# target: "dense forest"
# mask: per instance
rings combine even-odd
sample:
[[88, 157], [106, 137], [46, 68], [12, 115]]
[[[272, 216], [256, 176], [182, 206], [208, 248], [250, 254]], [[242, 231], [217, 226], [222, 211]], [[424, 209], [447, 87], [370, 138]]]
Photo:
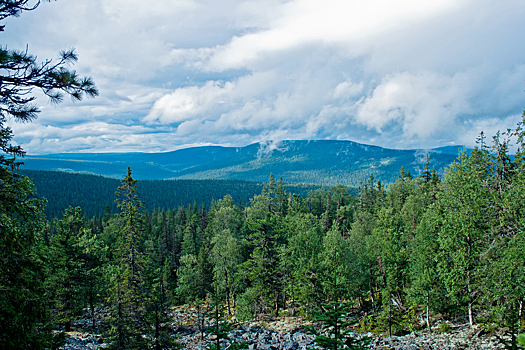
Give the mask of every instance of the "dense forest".
[[425, 164], [425, 154], [431, 153], [431, 165], [439, 174], [443, 174], [444, 168], [454, 161], [461, 146], [449, 146], [426, 150], [408, 150], [390, 149], [343, 140], [288, 140], [275, 143], [275, 150], [264, 143], [257, 143], [242, 147], [229, 147], [207, 146], [186, 148], [171, 152], [155, 153], [70, 153], [24, 157], [25, 169], [95, 174], [120, 180], [124, 168], [131, 166], [134, 172], [134, 179], [141, 180], [184, 179], [189, 180], [245, 180], [261, 182], [267, 181], [269, 173], [273, 173], [276, 178], [283, 177], [287, 183], [304, 183], [331, 186], [339, 184], [357, 187], [362, 180], [371, 174], [385, 183], [394, 181], [401, 166], [418, 176]]
[[[25, 170], [22, 165], [18, 173], [31, 179], [36, 188], [36, 196], [47, 199], [44, 211], [48, 219], [61, 217], [66, 208], [80, 206], [85, 217], [101, 216], [107, 204], [112, 212], [117, 212], [116, 194], [115, 190], [119, 185], [119, 180], [95, 175], [48, 171]], [[255, 182], [242, 180], [138, 180], [137, 189], [140, 194], [146, 210], [151, 212], [154, 208], [165, 210], [189, 205], [209, 207], [212, 201], [230, 195], [235, 202], [241, 206], [262, 190], [263, 184]], [[290, 193], [306, 196], [309, 192], [320, 187], [316, 185], [296, 184], [286, 184], [285, 189]], [[357, 193], [357, 189], [351, 189], [353, 194]]]
[[[425, 326], [419, 321], [423, 316], [427, 327], [437, 314], [446, 319], [506, 327], [516, 334], [523, 323], [523, 301], [525, 294], [525, 240], [524, 233], [525, 173], [524, 132], [521, 123], [517, 130], [495, 135], [490, 149], [481, 133], [477, 148], [468, 153], [463, 151], [441, 179], [428, 165], [417, 178], [401, 169], [397, 181], [386, 186], [372, 176], [360, 186], [357, 197], [344, 186], [315, 189], [306, 196], [287, 192], [282, 178], [277, 181], [271, 176], [260, 192], [244, 205], [239, 205], [228, 195], [205, 206], [186, 205], [173, 208], [146, 210], [130, 168], [117, 189], [118, 212], [113, 213], [108, 205], [103, 215], [86, 219], [80, 207], [66, 209], [61, 218], [48, 223], [44, 218], [42, 200], [32, 197], [32, 182], [26, 177], [17, 174], [13, 187], [21, 202], [15, 213], [2, 199], [2, 227], [11, 233], [3, 238], [1, 319], [17, 320], [4, 325], [0, 339], [1, 344], [60, 342], [58, 330], [69, 331], [73, 320], [86, 312], [94, 315], [96, 309], [107, 310], [100, 330], [114, 349], [170, 348], [177, 344], [166, 316], [169, 306], [187, 303], [206, 305], [213, 298], [223, 304], [227, 316], [243, 321], [264, 315], [275, 316], [290, 314], [311, 318], [328, 305], [342, 305], [361, 330], [387, 334], [402, 334]], [[507, 151], [514, 136], [520, 147], [512, 159]]]

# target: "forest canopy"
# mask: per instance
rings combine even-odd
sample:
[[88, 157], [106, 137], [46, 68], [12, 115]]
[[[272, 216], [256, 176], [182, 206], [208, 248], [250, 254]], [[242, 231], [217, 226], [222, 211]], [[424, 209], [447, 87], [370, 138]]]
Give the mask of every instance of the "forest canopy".
[[[292, 194], [286, 190], [283, 180], [270, 177], [259, 193], [240, 206], [228, 195], [206, 206], [190, 204], [174, 208], [146, 210], [130, 168], [117, 190], [119, 211], [114, 215], [108, 207], [103, 215], [87, 219], [80, 208], [68, 208], [60, 218], [47, 224], [44, 218], [28, 220], [27, 225], [40, 225], [28, 250], [40, 263], [32, 278], [43, 280], [39, 290], [48, 306], [39, 316], [55, 320], [56, 330], [69, 330], [75, 319], [88, 312], [114, 348], [144, 348], [158, 342], [166, 349], [176, 342], [172, 330], [166, 326], [169, 307], [188, 303], [207, 304], [211, 296], [223, 303], [227, 314], [245, 321], [262, 314], [273, 316], [287, 314], [312, 318], [327, 305], [344, 302], [350, 315], [364, 332], [369, 331], [386, 334], [400, 334], [431, 325], [436, 315], [469, 323], [494, 324], [515, 329], [522, 326], [525, 271], [523, 208], [525, 188], [522, 123], [516, 130], [497, 134], [489, 148], [483, 135], [472, 153], [462, 152], [441, 179], [429, 166], [417, 177], [401, 169], [398, 180], [386, 186], [372, 177], [361, 185], [356, 196], [343, 186], [313, 189], [306, 195]], [[518, 140], [519, 149], [513, 158], [508, 155], [511, 139]], [[107, 310], [106, 317], [96, 320], [95, 309]]]

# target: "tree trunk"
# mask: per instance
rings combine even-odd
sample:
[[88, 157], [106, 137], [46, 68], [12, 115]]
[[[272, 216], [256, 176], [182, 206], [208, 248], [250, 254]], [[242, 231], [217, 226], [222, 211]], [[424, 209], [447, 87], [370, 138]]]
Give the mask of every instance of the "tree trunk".
[[71, 308], [72, 310], [71, 304], [70, 285], [69, 282], [66, 286], [66, 298], [65, 305], [67, 321], [65, 323], [65, 332], [70, 332], [71, 330]]
[[[474, 299], [471, 287], [471, 278], [470, 271], [467, 271], [467, 282], [468, 294], [471, 299], [468, 304], [468, 309], [469, 323], [471, 327], [474, 325], [473, 308], [473, 299]], [[470, 243], [469, 245], [469, 257], [470, 255]]]
[[123, 327], [122, 323], [123, 321], [122, 307], [120, 297], [120, 284], [119, 282], [117, 294], [118, 292], [118, 324], [117, 328], [118, 334], [118, 338], [117, 349], [121, 349], [124, 340]]
[[468, 307], [468, 309], [469, 323], [471, 327], [474, 325], [473, 310], [473, 303], [471, 302], [469, 302]]
[[94, 305], [93, 296], [90, 292], [89, 303], [91, 311], [92, 321], [92, 326], [94, 330], [96, 324], [95, 319], [95, 310]]
[[159, 340], [160, 336], [160, 323], [159, 316], [158, 305], [156, 302], [155, 308], [156, 306], [155, 315], [155, 338], [156, 350], [160, 350], [161, 348]]
[[216, 335], [216, 348], [217, 350], [221, 350], [219, 332], [219, 309], [218, 300], [215, 309], [216, 327], [217, 334]]
[[228, 277], [228, 273], [226, 269], [224, 269], [225, 276], [225, 280], [226, 298], [227, 308], [228, 316], [231, 316], [230, 299], [230, 290]]
[[283, 310], [287, 310], [286, 297], [286, 292], [284, 288], [283, 290], [283, 298], [282, 300]]
[[521, 319], [522, 319], [523, 311], [523, 301], [521, 298], [519, 301], [518, 322], [518, 328], [521, 328], [522, 324]]
[[430, 331], [431, 331], [429, 319], [429, 291], [427, 291], [426, 296], [426, 319], [427, 327], [430, 333]]
[[392, 327], [391, 310], [391, 297], [389, 294], [389, 300], [388, 315], [388, 319], [389, 333], [389, 337], [393, 336], [392, 335]]
[[[291, 294], [292, 299], [291, 304], [292, 302], [292, 316], [295, 317], [296, 310], [295, 305], [296, 304], [295, 297], [295, 288], [292, 287], [291, 291], [292, 291], [292, 296]], [[294, 285], [293, 280], [292, 281], [292, 286]]]

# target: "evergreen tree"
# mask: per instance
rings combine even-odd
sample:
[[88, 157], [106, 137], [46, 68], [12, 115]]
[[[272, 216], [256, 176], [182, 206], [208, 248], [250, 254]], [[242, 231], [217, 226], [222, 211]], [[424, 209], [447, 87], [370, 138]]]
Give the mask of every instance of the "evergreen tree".
[[144, 239], [141, 225], [142, 203], [138, 198], [136, 187], [136, 181], [132, 177], [131, 167], [128, 167], [126, 177], [121, 181], [121, 185], [117, 190], [118, 197], [117, 202], [118, 206], [121, 211], [119, 215], [120, 227], [117, 245], [118, 249], [115, 264], [109, 271], [111, 280], [111, 287], [110, 302], [112, 306], [110, 320], [110, 349], [145, 349], [149, 343], [143, 335], [149, 333], [150, 329], [146, 315], [148, 303], [145, 283], [143, 273], [145, 260], [143, 248]]
[[408, 275], [406, 272], [408, 265], [407, 247], [406, 236], [400, 225], [399, 213], [391, 207], [382, 209], [379, 214], [376, 232], [375, 231], [376, 250], [379, 263], [379, 274], [378, 283], [381, 287], [382, 311], [383, 309], [382, 318], [383, 323], [387, 328], [389, 334], [392, 334], [392, 325], [398, 322], [404, 310], [406, 310], [404, 289]]
[[271, 174], [269, 181], [264, 187], [261, 195], [255, 197], [247, 211], [247, 227], [249, 231], [249, 241], [253, 249], [249, 260], [244, 263], [248, 279], [255, 292], [259, 307], [259, 312], [268, 312], [270, 308], [274, 307], [274, 313], [277, 315], [279, 308], [279, 302], [282, 291], [282, 286], [280, 272], [278, 269], [279, 263], [279, 245], [283, 243], [283, 238], [280, 217], [276, 215], [275, 192], [276, 184]]
[[380, 277], [382, 269], [382, 264], [380, 253], [377, 248], [378, 242], [375, 234], [378, 220], [378, 214], [384, 205], [386, 193], [381, 183], [370, 176], [367, 182], [359, 188], [359, 192], [358, 201], [354, 215], [354, 221], [352, 225], [347, 239], [355, 255], [356, 269], [359, 273], [357, 279], [360, 298], [363, 301], [367, 299], [371, 302], [373, 308], [377, 309], [381, 303], [380, 282]]
[[171, 278], [170, 271], [170, 266], [167, 259], [163, 266], [155, 268], [148, 273], [150, 280], [148, 284], [150, 286], [149, 291], [148, 316], [148, 323], [152, 326], [151, 334], [152, 338], [150, 347], [156, 350], [178, 349], [182, 348], [176, 340], [175, 335], [173, 334], [169, 312], [170, 300], [168, 296], [169, 279]]
[[325, 298], [322, 283], [320, 261], [320, 253], [322, 249], [322, 234], [319, 227], [318, 220], [311, 214], [295, 213], [297, 214], [289, 214], [285, 221], [284, 226], [285, 231], [289, 237], [285, 252], [287, 261], [289, 262], [290, 276], [286, 289], [294, 302], [298, 302], [302, 305], [314, 305]]
[[278, 269], [279, 263], [279, 255], [278, 248], [281, 237], [276, 216], [268, 212], [263, 219], [249, 218], [247, 223], [251, 231], [250, 240], [254, 247], [251, 257], [246, 263], [245, 266], [249, 275], [249, 281], [257, 292], [261, 310], [260, 311], [267, 312], [269, 308], [273, 307], [276, 315], [278, 313], [279, 305], [279, 298], [282, 291], [282, 286], [280, 283], [280, 274]]
[[240, 281], [236, 278], [237, 266], [242, 260], [242, 251], [240, 231], [244, 225], [239, 208], [235, 204], [231, 196], [226, 196], [213, 204], [209, 214], [209, 224], [206, 229], [206, 236], [211, 238], [210, 262], [212, 263], [213, 267], [214, 280], [218, 285], [220, 292], [225, 294], [228, 314], [231, 314], [233, 293], [239, 289], [240, 285]]
[[197, 256], [200, 248], [199, 242], [198, 231], [199, 227], [198, 226], [198, 219], [196, 214], [193, 214], [189, 222], [185, 226], [183, 233], [182, 250], [181, 254], [182, 256], [191, 254]]
[[321, 276], [325, 294], [330, 301], [338, 301], [351, 296], [356, 289], [351, 283], [357, 280], [351, 277], [353, 263], [350, 250], [348, 243], [342, 236], [337, 225], [335, 225], [323, 236], [323, 248], [320, 254], [320, 265], [322, 273]]
[[289, 203], [287, 191], [286, 191], [282, 177], [280, 177], [276, 184], [276, 189], [275, 187], [276, 194], [275, 199], [276, 205], [276, 212], [278, 216], [284, 217], [287, 215]]
[[[57, 103], [62, 101], [64, 92], [75, 100], [81, 100], [84, 94], [91, 98], [99, 94], [90, 78], [79, 78], [74, 71], [69, 69], [69, 65], [77, 60], [74, 50], [67, 50], [60, 53], [58, 61], [48, 60], [41, 64], [36, 63], [36, 57], [23, 50], [13, 50], [1, 46], [0, 51], [0, 205], [0, 290], [0, 347], [14, 349], [52, 346], [52, 335], [43, 290], [42, 268], [35, 256], [35, 250], [43, 230], [43, 201], [34, 199], [34, 187], [29, 179], [15, 174], [14, 171], [21, 163], [16, 160], [25, 154], [21, 147], [11, 145], [12, 131], [6, 124], [9, 119], [19, 122], [28, 122], [35, 119], [39, 110], [34, 102], [36, 97], [30, 93], [36, 88]], [[19, 16], [22, 12], [36, 9], [38, 2], [33, 6], [28, 5], [29, 0], [2, 1], [0, 8], [0, 20], [4, 20], [12, 16]], [[6, 24], [2, 24], [0, 31], [4, 31]]]
[[322, 311], [317, 313], [316, 318], [321, 325], [319, 331], [313, 326], [305, 326], [307, 333], [315, 335], [314, 343], [324, 349], [335, 350], [341, 349], [354, 350], [363, 350], [369, 348], [370, 339], [366, 337], [358, 339], [352, 335], [350, 327], [352, 323], [346, 320], [349, 310], [349, 305], [344, 303], [332, 302], [321, 304]]
[[168, 213], [163, 210], [154, 210], [149, 217], [148, 221], [150, 228], [148, 237], [145, 243], [144, 255], [146, 260], [145, 267], [142, 272], [146, 287], [146, 313], [147, 323], [151, 328], [150, 336], [152, 337], [150, 346], [154, 349], [174, 349], [179, 347], [172, 330], [169, 315], [169, 307], [175, 300], [169, 288], [177, 284], [173, 280], [175, 276], [172, 272], [171, 262], [169, 248], [170, 250], [168, 227]]
[[181, 301], [187, 303], [195, 301], [199, 294], [198, 283], [199, 283], [198, 279], [197, 258], [191, 254], [187, 254], [182, 256], [180, 260], [180, 266], [177, 271], [178, 280], [176, 292]]
[[[489, 290], [491, 296], [493, 312], [493, 320], [510, 329], [523, 326], [523, 307], [525, 296], [525, 261], [523, 257], [525, 250], [525, 228], [523, 219], [525, 214], [525, 171], [523, 153], [523, 122], [521, 122], [516, 130], [512, 132], [508, 131], [502, 135], [498, 133], [494, 138], [493, 153], [495, 153], [494, 168], [495, 169], [492, 185], [497, 200], [493, 201], [492, 205], [498, 208], [496, 224], [491, 233], [492, 242], [486, 255], [490, 262], [486, 279], [494, 282]], [[517, 141], [519, 148], [512, 163], [507, 153], [510, 136], [517, 136]], [[499, 136], [504, 136], [503, 142]]]
[[240, 343], [232, 342], [228, 335], [231, 330], [231, 325], [225, 318], [223, 302], [223, 298], [219, 290], [217, 282], [215, 284], [215, 291], [209, 293], [213, 307], [212, 312], [208, 316], [215, 322], [206, 331], [215, 338], [214, 342], [207, 345], [206, 349], [213, 350], [221, 350], [221, 344], [226, 340], [230, 341], [230, 345], [224, 349], [238, 350], [241, 349], [248, 349], [248, 344], [244, 342]]
[[197, 268], [198, 278], [197, 276], [198, 285], [197, 289], [199, 298], [204, 298], [206, 294], [206, 291], [210, 290], [212, 284], [213, 278], [213, 264], [210, 255], [212, 247], [212, 243], [206, 240], [200, 247], [198, 256], [197, 257]]
[[81, 236], [87, 234], [81, 210], [79, 207], [73, 209], [70, 207], [65, 211], [62, 219], [58, 221], [56, 233], [50, 239], [50, 244], [48, 256], [51, 272], [46, 284], [52, 295], [55, 301], [55, 316], [57, 321], [64, 326], [64, 330], [68, 333], [71, 329], [71, 323], [74, 317], [78, 315], [84, 306], [82, 289], [85, 266], [82, 260], [83, 248], [81, 244]]
[[110, 219], [111, 217], [111, 209], [108, 203], [105, 204], [102, 220], [103, 224], [106, 225]]
[[417, 229], [412, 248], [409, 263], [411, 285], [410, 286], [409, 295], [416, 305], [417, 303], [425, 305], [425, 321], [428, 329], [430, 330], [430, 312], [433, 310], [441, 311], [446, 304], [446, 291], [438, 273], [437, 258], [439, 251], [438, 233], [440, 229], [441, 222], [441, 218], [439, 214], [434, 212], [435, 208], [431, 208], [424, 216]]
[[438, 197], [443, 223], [438, 234], [440, 246], [438, 267], [450, 297], [467, 310], [470, 325], [474, 325], [474, 307], [484, 294], [484, 282], [483, 275], [486, 265], [484, 258], [488, 245], [486, 233], [491, 231], [493, 213], [491, 209], [492, 198], [489, 185], [490, 175], [489, 153], [485, 150], [474, 150], [470, 156], [464, 151], [460, 154], [458, 163], [453, 163], [445, 175], [443, 192]]
[[316, 318], [321, 324], [320, 331], [313, 326], [305, 327], [306, 331], [311, 334], [315, 335], [314, 342], [320, 347], [333, 350], [344, 349], [360, 350], [365, 349], [370, 340], [366, 337], [359, 340], [351, 335], [349, 326], [351, 325], [347, 318], [350, 311], [350, 307], [349, 303], [343, 301], [344, 297], [348, 295], [347, 292], [349, 285], [350, 270], [348, 245], [338, 232], [336, 224], [324, 237], [323, 244], [324, 248], [321, 254], [321, 262], [324, 272], [324, 284], [328, 301], [319, 303], [319, 310], [316, 314]]
[[103, 274], [104, 265], [108, 263], [108, 246], [101, 240], [100, 236], [89, 230], [82, 230], [77, 243], [80, 248], [80, 253], [79, 260], [81, 264], [81, 278], [80, 285], [82, 296], [83, 305], [87, 305], [91, 313], [92, 327], [96, 328], [95, 306], [101, 304], [107, 295], [106, 292], [107, 289]]
[[13, 173], [10, 167], [1, 166], [0, 171], [0, 235], [0, 310], [0, 348], [9, 349], [25, 349], [47, 347], [51, 346], [52, 340], [52, 326], [43, 282], [45, 270], [38, 253], [39, 247], [42, 243], [43, 233], [46, 225], [43, 212], [43, 200], [35, 199], [33, 183], [27, 178], [19, 176]]

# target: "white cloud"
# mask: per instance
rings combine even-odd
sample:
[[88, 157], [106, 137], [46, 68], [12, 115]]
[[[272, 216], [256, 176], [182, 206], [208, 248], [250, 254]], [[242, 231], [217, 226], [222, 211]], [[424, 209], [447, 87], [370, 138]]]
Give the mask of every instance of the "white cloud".
[[146, 2], [139, 0], [114, 0], [112, 1], [106, 1], [102, 3], [103, 10], [110, 20], [122, 25], [130, 26], [131, 25], [137, 26], [149, 22], [153, 19], [157, 20], [162, 19], [167, 20], [172, 16], [176, 15], [181, 12], [197, 9], [198, 5], [196, 1], [188, 0], [157, 0], [154, 2]]
[[[328, 0], [322, 2], [313, 0], [294, 0], [284, 4], [276, 12], [279, 17], [270, 20], [268, 29], [234, 37], [225, 45], [189, 50], [177, 49], [171, 54], [179, 60], [186, 59], [186, 64], [201, 69], [215, 71], [244, 68], [253, 68], [253, 62], [267, 59], [267, 55], [277, 53], [307, 44], [319, 42], [327, 44], [358, 45], [350, 49], [352, 55], [363, 54], [357, 48], [362, 46], [362, 42], [391, 31], [418, 23], [430, 17], [439, 15], [457, 8], [462, 2], [447, 0], [418, 1], [414, 0], [400, 1], [382, 0], [360, 1]], [[370, 43], [364, 47], [370, 47]]]
[[111, 120], [113, 122], [125, 122], [130, 119], [137, 120], [149, 111], [154, 102], [163, 96], [168, 90], [161, 88], [152, 88], [134, 84], [123, 84], [119, 86], [114, 84], [110, 89], [106, 87], [100, 89], [100, 96], [94, 99], [86, 99], [80, 102], [73, 102], [66, 98], [63, 104], [58, 105], [54, 105], [47, 103], [46, 98], [39, 94], [40, 109], [39, 122], [43, 124], [65, 124], [74, 125], [79, 122], [94, 121], [98, 120], [105, 121]]
[[76, 67], [80, 75], [92, 75], [102, 95], [93, 100], [50, 106], [39, 96], [42, 112], [37, 123], [14, 126], [15, 138], [30, 152], [55, 152], [59, 150], [169, 150], [191, 144], [219, 144], [240, 146], [262, 140], [305, 139], [346, 139], [392, 147], [431, 147], [452, 143], [465, 143], [483, 127], [491, 130], [507, 128], [522, 111], [525, 85], [525, 52], [521, 47], [525, 10], [522, 0], [507, 0], [504, 5], [494, 0], [367, 1], [317, 0], [160, 0], [152, 4], [135, 0], [69, 0], [65, 2], [43, 3], [37, 10], [8, 21], [2, 42], [10, 47], [24, 48], [26, 43], [39, 58], [54, 57], [60, 49], [75, 46], [81, 57]]
[[272, 152], [277, 150], [283, 152], [287, 149], [282, 147], [282, 142], [279, 141], [267, 140], [260, 143], [257, 155], [256, 156], [257, 158], [261, 158], [272, 154]]
[[450, 77], [431, 72], [426, 72], [415, 74], [406, 72], [387, 75], [375, 89], [371, 95], [357, 103], [356, 121], [381, 133], [384, 128], [395, 121], [401, 124], [405, 136], [411, 137], [416, 136], [424, 138], [442, 130], [448, 130], [456, 121], [456, 117], [467, 114], [471, 112], [468, 100], [471, 88], [465, 74], [460, 74]]
[[234, 89], [234, 84], [229, 82], [221, 86], [220, 82], [209, 81], [204, 86], [200, 87], [194, 86], [176, 89], [173, 93], [164, 96], [156, 101], [151, 109], [150, 113], [143, 120], [149, 122], [158, 121], [165, 124], [182, 122], [199, 115], [203, 115], [213, 108], [219, 107], [219, 104], [224, 103], [223, 99], [229, 97], [229, 93]]
[[337, 99], [342, 98], [347, 98], [354, 97], [358, 95], [363, 91], [364, 85], [362, 82], [358, 83], [354, 83], [348, 80], [341, 83], [336, 86], [333, 92], [333, 97]]
[[174, 147], [169, 147], [167, 140], [171, 138], [169, 133], [141, 126], [114, 124], [102, 122], [88, 122], [66, 127], [43, 125], [37, 122], [32, 124], [12, 124], [18, 142], [23, 144], [25, 149], [31, 150], [30, 154], [44, 154], [66, 152], [121, 152], [140, 151], [146, 148], [150, 151], [164, 151]]
[[[516, 114], [515, 115], [511, 115], [503, 119], [497, 118], [491, 118], [479, 120], [476, 119], [466, 120], [463, 125], [458, 125], [458, 128], [463, 132], [458, 132], [455, 143], [461, 145], [465, 145], [469, 147], [474, 147], [477, 138], [482, 131], [487, 138], [486, 142], [489, 146], [492, 145], [492, 138], [498, 131], [503, 132], [507, 130], [507, 128], [514, 130], [519, 122], [523, 121], [522, 115]], [[517, 148], [516, 144], [511, 144], [510, 149], [513, 153]]]
[[193, 137], [205, 138], [210, 137], [234, 137], [247, 134], [259, 140], [271, 137], [288, 138], [294, 135], [305, 136], [305, 121], [318, 114], [320, 106], [327, 102], [333, 101], [333, 94], [337, 93], [340, 98], [346, 99], [354, 95], [362, 88], [362, 84], [354, 84], [348, 81], [342, 82], [338, 87], [333, 78], [325, 75], [323, 71], [306, 76], [302, 74], [284, 75], [279, 72], [268, 71], [247, 75], [230, 82], [217, 82], [210, 81], [200, 87], [194, 86], [176, 89], [173, 93], [167, 94], [158, 100], [144, 121], [150, 124], [181, 124], [176, 127], [178, 136], [187, 136], [194, 132]]

